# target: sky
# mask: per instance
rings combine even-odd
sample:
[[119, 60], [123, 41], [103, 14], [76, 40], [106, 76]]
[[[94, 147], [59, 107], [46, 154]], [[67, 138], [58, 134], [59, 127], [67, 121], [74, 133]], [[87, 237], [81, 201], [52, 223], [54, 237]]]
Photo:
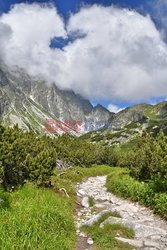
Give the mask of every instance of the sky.
[[82, 1], [78, 0], [54, 0], [50, 1], [42, 0], [38, 1], [4, 0], [0, 0], [0, 60], [11, 67], [16, 65], [24, 69], [31, 75], [39, 75], [46, 80], [47, 84], [54, 82], [62, 89], [71, 89], [87, 98], [89, 98], [94, 105], [100, 103], [114, 112], [119, 112], [122, 108], [142, 102], [154, 104], [167, 98], [167, 0], [86, 0]]

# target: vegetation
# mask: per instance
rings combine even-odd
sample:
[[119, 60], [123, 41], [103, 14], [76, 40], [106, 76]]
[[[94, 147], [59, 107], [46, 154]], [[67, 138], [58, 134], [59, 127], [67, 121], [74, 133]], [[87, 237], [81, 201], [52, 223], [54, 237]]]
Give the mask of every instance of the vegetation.
[[112, 192], [117, 195], [125, 198], [129, 198], [133, 201], [137, 201], [143, 204], [152, 208], [155, 212], [159, 214], [163, 217], [167, 219], [167, 193], [163, 192], [156, 192], [151, 182], [145, 183], [146, 182], [141, 182], [135, 179], [129, 175], [130, 171], [129, 169], [115, 168], [112, 173], [108, 176], [107, 181], [107, 185], [108, 191]]
[[[93, 164], [105, 164], [111, 161], [106, 158], [107, 149], [89, 143], [79, 139], [66, 134], [62, 136], [58, 137], [58, 139], [52, 139], [46, 136], [38, 137], [32, 132], [24, 132], [17, 127], [16, 125], [14, 129], [10, 128], [5, 128], [0, 125], [0, 179], [2, 183], [6, 190], [10, 190], [22, 185], [28, 181], [36, 182], [39, 186], [44, 185], [42, 186], [48, 187], [50, 186], [51, 178], [56, 167], [57, 161], [59, 159], [72, 165], [78, 165], [84, 167], [89, 167]], [[112, 158], [110, 155], [108, 157]]]
[[91, 226], [87, 226], [87, 225], [82, 226], [81, 230], [91, 237], [95, 242], [100, 249], [105, 250], [112, 250], [110, 249], [117, 250], [122, 250], [120, 249], [131, 250], [135, 248], [129, 245], [130, 244], [123, 243], [117, 240], [116, 240], [115, 236], [116, 237], [118, 233], [122, 236], [120, 237], [128, 238], [132, 238], [134, 237], [134, 233], [132, 229], [129, 229], [125, 227], [122, 225], [117, 224], [115, 225], [106, 224], [103, 228], [99, 227], [101, 223], [107, 219], [108, 217], [113, 216], [112, 212], [106, 212], [106, 213], [102, 215], [96, 223]]
[[[75, 203], [75, 190], [74, 186], [85, 178], [92, 176], [108, 175], [107, 182], [108, 191], [112, 192], [119, 196], [140, 202], [145, 205], [150, 207], [157, 213], [167, 219], [167, 138], [162, 131], [155, 137], [145, 133], [142, 137], [137, 137], [131, 142], [124, 144], [119, 147], [105, 146], [89, 142], [80, 138], [76, 138], [66, 134], [55, 139], [44, 136], [38, 137], [34, 132], [24, 132], [16, 126], [13, 128], [5, 128], [0, 125], [0, 182], [1, 186], [0, 195], [0, 218], [1, 222], [0, 229], [1, 236], [0, 245], [0, 249], [58, 249], [67, 250], [73, 249], [75, 242], [75, 231], [73, 215]], [[99, 228], [100, 223], [110, 216], [120, 217], [117, 213], [112, 214], [110, 213], [102, 216], [96, 224], [90, 227], [83, 227], [83, 231], [90, 235], [97, 244], [100, 249], [134, 249], [128, 245], [117, 241], [115, 237], [118, 233], [123, 237], [133, 237], [133, 232], [120, 225], [110, 225], [106, 224], [103, 228]], [[71, 167], [67, 169], [57, 170], [57, 159]], [[93, 197], [89, 197], [89, 203], [92, 208], [94, 205]], [[69, 200], [66, 196], [70, 196]]]
[[31, 185], [26, 185], [21, 189], [17, 191], [11, 193], [5, 194], [1, 190], [0, 197], [4, 199], [4, 195], [8, 201], [5, 207], [0, 205], [0, 232], [1, 236], [0, 243], [0, 249], [38, 249], [42, 250], [46, 249], [50, 250], [55, 249], [69, 250], [73, 249], [75, 242], [75, 229], [73, 217], [73, 206], [72, 202], [68, 199], [61, 197], [57, 195], [53, 192], [48, 190], [38, 189]]
[[[52, 189], [40, 188], [35, 187], [32, 183], [24, 185], [24, 187], [13, 192], [4, 192], [2, 188], [0, 191], [0, 197], [4, 202], [0, 204], [0, 217], [1, 221], [0, 232], [3, 237], [0, 239], [0, 248], [3, 249], [55, 249], [70, 250], [74, 248], [76, 238], [73, 214], [75, 203], [75, 194], [74, 185], [86, 177], [111, 173], [111, 168], [108, 166], [97, 166], [95, 165], [90, 168], [75, 167], [68, 170], [58, 172], [55, 170], [53, 177], [53, 185]], [[70, 196], [70, 199], [64, 194], [59, 193], [59, 188], [65, 188]], [[64, 176], [60, 174], [65, 173]]]
[[[143, 135], [138, 141], [138, 146], [134, 152], [134, 154], [132, 158], [132, 160], [129, 164], [131, 167], [131, 174], [137, 179], [144, 181], [151, 180], [149, 179], [154, 180], [155, 184], [155, 189], [156, 187], [156, 183], [158, 183], [157, 188], [163, 191], [167, 191], [167, 181], [166, 183], [167, 177], [167, 137], [163, 135], [165, 134], [161, 131], [158, 136], [154, 138], [148, 134], [143, 134]], [[160, 187], [161, 184], [161, 189]]]
[[93, 198], [93, 197], [89, 197], [88, 200], [90, 208], [91, 206], [92, 208], [95, 204], [95, 202]]

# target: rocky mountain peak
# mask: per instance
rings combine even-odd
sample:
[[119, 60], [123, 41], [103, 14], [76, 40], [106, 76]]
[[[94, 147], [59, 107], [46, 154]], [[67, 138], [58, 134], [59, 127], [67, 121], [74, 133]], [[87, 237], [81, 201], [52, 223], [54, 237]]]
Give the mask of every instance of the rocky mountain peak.
[[17, 124], [25, 129], [32, 129], [35, 131], [44, 131], [45, 119], [50, 119], [59, 120], [63, 122], [68, 121], [79, 121], [83, 123], [86, 119], [103, 120], [107, 121], [112, 115], [109, 111], [100, 105], [98, 105], [94, 108], [90, 102], [90, 101], [78, 94], [71, 90], [63, 90], [59, 88], [54, 84], [49, 84], [39, 78], [30, 77], [25, 71], [16, 67], [11, 70], [4, 70], [0, 69], [0, 95], [1, 105], [0, 114], [5, 124]]

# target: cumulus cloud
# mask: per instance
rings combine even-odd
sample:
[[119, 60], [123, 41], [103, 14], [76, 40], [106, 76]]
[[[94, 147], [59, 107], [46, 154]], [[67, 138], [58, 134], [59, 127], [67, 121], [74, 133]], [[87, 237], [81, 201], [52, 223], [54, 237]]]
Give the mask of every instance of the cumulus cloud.
[[110, 112], [118, 113], [119, 112], [123, 110], [124, 109], [126, 108], [121, 108], [118, 106], [113, 104], [109, 104], [107, 108]]
[[6, 40], [7, 42], [10, 38], [12, 34], [12, 31], [9, 25], [5, 24], [1, 22], [0, 23], [0, 62], [3, 60], [1, 59], [5, 57], [4, 56], [5, 50], [4, 49], [6, 45]]
[[52, 51], [49, 46], [50, 42], [53, 37], [66, 37], [66, 32], [64, 26], [63, 20], [58, 14], [56, 10], [52, 5], [26, 4], [19, 4], [14, 6], [9, 13], [2, 15], [0, 19], [0, 24], [5, 25], [11, 29], [12, 34], [9, 38], [1, 36], [3, 41], [3, 49], [4, 54], [3, 58], [6, 64], [10, 66], [17, 65], [25, 69], [31, 74], [43, 74], [50, 82], [49, 76], [49, 72], [52, 67], [52, 59], [54, 64], [55, 68], [53, 76], [55, 80], [57, 70], [58, 72], [60, 62], [59, 57], [59, 51]]
[[[33, 75], [37, 75], [41, 74], [48, 82], [55, 82], [59, 87], [71, 89], [89, 98], [118, 99], [132, 101], [159, 96], [167, 95], [167, 45], [163, 40], [160, 33], [149, 16], [144, 16], [134, 11], [112, 7], [94, 6], [84, 7], [78, 12], [70, 16], [67, 26], [64, 22], [53, 6], [34, 4], [20, 4], [13, 7], [8, 14], [3, 14], [0, 18], [0, 24], [6, 25], [11, 31], [10, 37], [4, 37], [5, 43], [3, 46], [3, 59], [5, 63], [11, 66], [16, 65], [23, 68]], [[75, 36], [77, 38], [65, 46], [62, 50], [58, 48], [50, 48], [51, 39], [58, 37], [66, 38]]]

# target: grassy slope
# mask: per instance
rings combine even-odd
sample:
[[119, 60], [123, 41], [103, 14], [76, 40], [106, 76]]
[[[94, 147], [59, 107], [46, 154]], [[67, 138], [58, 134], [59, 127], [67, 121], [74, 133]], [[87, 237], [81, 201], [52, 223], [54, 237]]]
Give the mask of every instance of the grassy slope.
[[30, 185], [27, 185], [18, 191], [8, 194], [8, 197], [10, 201], [10, 206], [5, 208], [3, 207], [0, 208], [0, 236], [0, 249], [42, 249], [40, 250], [47, 249], [60, 249], [64, 250], [66, 249], [70, 249], [74, 246], [75, 240], [75, 229], [73, 219], [73, 205], [71, 201], [57, 195], [54, 192], [46, 190], [38, 189]]

